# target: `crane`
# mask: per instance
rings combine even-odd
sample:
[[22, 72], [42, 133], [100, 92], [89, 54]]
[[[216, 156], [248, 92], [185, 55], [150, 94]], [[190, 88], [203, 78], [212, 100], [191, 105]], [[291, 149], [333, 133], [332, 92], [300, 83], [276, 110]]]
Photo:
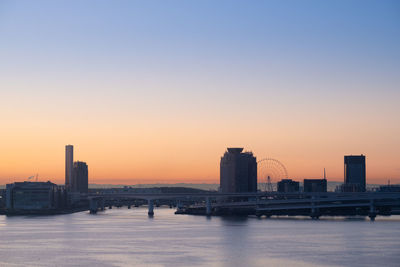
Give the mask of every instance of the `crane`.
[[36, 178], [35, 181], [36, 183], [38, 180], [38, 174], [31, 176], [27, 178], [28, 181], [34, 178]]

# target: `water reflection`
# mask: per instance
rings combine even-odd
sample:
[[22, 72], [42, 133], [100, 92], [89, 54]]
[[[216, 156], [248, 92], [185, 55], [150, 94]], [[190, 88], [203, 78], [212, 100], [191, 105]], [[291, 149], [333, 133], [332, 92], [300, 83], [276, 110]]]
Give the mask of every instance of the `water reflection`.
[[155, 209], [155, 214], [152, 218], [147, 216], [147, 209], [143, 208], [121, 209], [108, 210], [92, 215], [86, 212], [56, 216], [0, 217], [0, 266], [14, 265], [19, 266], [58, 266], [67, 265], [108, 266], [112, 265], [123, 266], [250, 266], [291, 266], [330, 265], [374, 266], [384, 262], [386, 266], [397, 266], [400, 259], [400, 217], [379, 218], [373, 223], [363, 219], [331, 218], [317, 220], [295, 217], [248, 218], [244, 217], [215, 217], [175, 215], [173, 209]]

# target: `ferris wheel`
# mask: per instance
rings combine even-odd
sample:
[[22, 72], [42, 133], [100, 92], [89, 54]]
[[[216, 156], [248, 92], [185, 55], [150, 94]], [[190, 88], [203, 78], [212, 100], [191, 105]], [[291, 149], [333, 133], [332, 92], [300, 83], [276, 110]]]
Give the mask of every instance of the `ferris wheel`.
[[273, 191], [273, 187], [271, 181], [277, 182], [278, 181], [282, 179], [287, 179], [288, 177], [288, 173], [286, 167], [278, 160], [271, 158], [266, 158], [259, 160], [257, 163], [257, 179], [261, 186], [261, 190], [269, 192]]

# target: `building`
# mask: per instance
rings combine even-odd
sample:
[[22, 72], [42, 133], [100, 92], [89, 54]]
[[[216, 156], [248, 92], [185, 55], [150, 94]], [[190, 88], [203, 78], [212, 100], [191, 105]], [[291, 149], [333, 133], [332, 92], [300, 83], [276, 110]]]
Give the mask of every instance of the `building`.
[[365, 155], [351, 155], [349, 156], [344, 156], [344, 183], [343, 188], [345, 192], [366, 192], [366, 178]]
[[6, 208], [8, 211], [23, 212], [27, 212], [44, 211], [55, 210], [63, 208], [66, 206], [66, 192], [64, 187], [57, 186], [57, 185], [48, 181], [49, 182], [16, 182], [12, 184], [6, 184]]
[[76, 161], [78, 162], [74, 162], [73, 167], [73, 175], [72, 186], [71, 188], [73, 192], [86, 193], [88, 193], [88, 165], [84, 162]]
[[304, 179], [303, 188], [304, 186], [304, 192], [327, 192], [327, 180], [325, 179]]
[[291, 180], [292, 179], [283, 179], [277, 183], [278, 191], [278, 192], [285, 193], [295, 192], [299, 192], [300, 187], [299, 186], [299, 182]]
[[355, 192], [362, 192], [359, 184], [342, 184], [338, 186], [337, 186], [335, 191], [338, 192], [354, 193]]
[[378, 190], [380, 192], [392, 192], [390, 193], [396, 192], [400, 192], [400, 184], [396, 185], [388, 185], [380, 186]]
[[242, 152], [244, 148], [227, 148], [227, 150], [221, 158], [220, 165], [220, 191], [223, 193], [252, 192], [257, 192], [257, 163], [256, 159], [251, 152]]
[[6, 202], [6, 190], [4, 189], [0, 189], [0, 210], [4, 209], [6, 205], [5, 200]]
[[73, 161], [73, 145], [66, 145], [65, 168], [65, 185], [67, 190], [72, 192], [79, 193], [88, 193], [88, 167], [86, 163], [78, 161], [76, 162]]
[[73, 173], [73, 146], [71, 145], [67, 145], [66, 148], [65, 153], [66, 151], [65, 158], [65, 185], [67, 189], [68, 190], [72, 189]]

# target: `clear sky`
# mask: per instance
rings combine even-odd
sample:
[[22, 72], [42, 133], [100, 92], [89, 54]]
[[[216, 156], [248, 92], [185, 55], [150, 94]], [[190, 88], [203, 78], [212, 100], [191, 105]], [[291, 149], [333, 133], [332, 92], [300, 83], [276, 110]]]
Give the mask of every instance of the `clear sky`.
[[254, 152], [258, 159], [271, 156], [284, 163], [292, 179], [322, 177], [325, 166], [329, 180], [343, 181], [343, 155], [364, 153], [367, 158], [367, 181], [385, 183], [390, 178], [393, 183], [400, 183], [400, 1], [285, 1], [45, 1], [0, 1], [0, 183], [20, 181], [38, 172], [40, 180], [64, 181], [65, 144], [74, 144], [76, 160], [87, 161], [91, 183], [212, 182], [219, 182], [219, 161], [227, 146], [241, 146]]

